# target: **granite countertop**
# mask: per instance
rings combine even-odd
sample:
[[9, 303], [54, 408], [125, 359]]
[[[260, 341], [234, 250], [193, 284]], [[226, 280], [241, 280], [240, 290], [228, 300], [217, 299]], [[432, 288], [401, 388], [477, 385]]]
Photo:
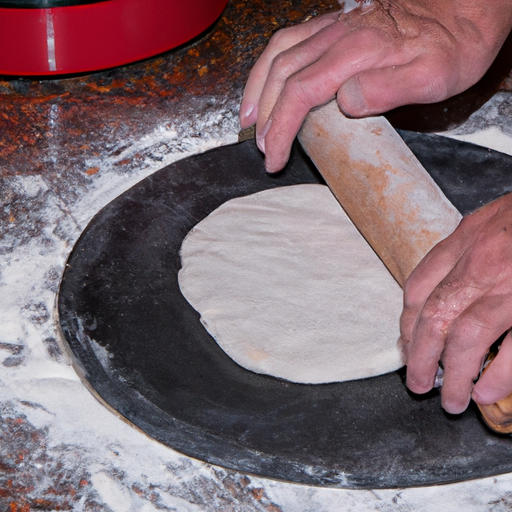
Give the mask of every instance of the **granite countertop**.
[[[512, 508], [512, 475], [438, 487], [371, 491], [315, 488], [258, 478], [202, 463], [162, 446], [128, 424], [97, 401], [78, 378], [58, 339], [55, 314], [55, 299], [66, 258], [83, 229], [98, 210], [135, 183], [171, 162], [216, 146], [235, 142], [239, 131], [237, 112], [244, 84], [252, 64], [271, 34], [279, 28], [339, 7], [335, 0], [256, 0], [249, 2], [231, 0], [223, 16], [206, 34], [178, 49], [137, 64], [83, 76], [38, 80], [0, 78], [0, 186], [2, 219], [0, 234], [0, 512], [37, 510], [124, 511], [325, 511], [342, 510], [419, 511], [428, 510], [503, 511]], [[443, 112], [443, 122], [429, 126], [436, 131], [450, 130], [450, 136], [478, 141], [480, 132], [503, 151], [512, 147], [512, 75], [498, 71], [487, 81], [484, 89], [473, 89], [475, 113], [459, 107], [469, 101], [458, 99], [429, 111], [426, 121]], [[397, 127], [410, 116], [406, 108], [394, 114]]]

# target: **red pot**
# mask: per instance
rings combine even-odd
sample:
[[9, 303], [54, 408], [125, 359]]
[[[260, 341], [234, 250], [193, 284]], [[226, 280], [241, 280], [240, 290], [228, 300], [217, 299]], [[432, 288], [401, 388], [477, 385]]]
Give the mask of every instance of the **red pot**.
[[109, 68], [150, 57], [185, 43], [207, 29], [220, 16], [228, 0], [0, 0], [0, 75], [51, 75], [80, 73]]

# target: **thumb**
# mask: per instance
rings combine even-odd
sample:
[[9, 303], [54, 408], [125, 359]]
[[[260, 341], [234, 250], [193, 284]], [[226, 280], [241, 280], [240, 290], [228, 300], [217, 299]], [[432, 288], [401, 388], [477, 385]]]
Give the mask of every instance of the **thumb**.
[[417, 103], [433, 103], [446, 99], [449, 95], [451, 80], [449, 73], [443, 73], [443, 66], [430, 66], [422, 58], [418, 58], [408, 64], [365, 71], [353, 76], [343, 83], [339, 89], [337, 95], [338, 105], [343, 113], [351, 117], [361, 117], [379, 114], [403, 105]]

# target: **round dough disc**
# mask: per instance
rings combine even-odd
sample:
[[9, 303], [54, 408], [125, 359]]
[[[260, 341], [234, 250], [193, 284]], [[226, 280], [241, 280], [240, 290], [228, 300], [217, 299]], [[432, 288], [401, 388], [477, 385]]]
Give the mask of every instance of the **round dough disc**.
[[402, 304], [402, 293], [399, 286], [345, 214], [327, 187], [323, 185], [304, 184], [272, 189], [226, 202], [193, 228], [184, 240], [181, 250], [182, 267], [178, 276], [181, 291], [190, 304], [200, 313], [202, 323], [224, 351], [235, 361], [246, 369], [300, 383], [323, 383], [363, 378], [393, 371], [403, 365], [397, 345], [399, 320]]

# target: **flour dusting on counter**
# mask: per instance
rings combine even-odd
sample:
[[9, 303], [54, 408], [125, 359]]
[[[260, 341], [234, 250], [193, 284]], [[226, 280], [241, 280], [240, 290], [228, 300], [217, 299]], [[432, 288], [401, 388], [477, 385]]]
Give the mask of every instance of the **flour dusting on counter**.
[[448, 132], [438, 133], [441, 135], [455, 139], [468, 142], [492, 149], [512, 156], [512, 94], [508, 93], [500, 92], [496, 94], [477, 111], [471, 115], [466, 122], [454, 129]]
[[[0, 447], [0, 508], [20, 510], [36, 501], [41, 510], [145, 512], [160, 510], [186, 512], [211, 511], [242, 512], [331, 512], [335, 510], [422, 512], [442, 510], [460, 510], [475, 512], [508, 510], [512, 504], [512, 475], [438, 487], [373, 492], [338, 489], [320, 489], [257, 478], [209, 465], [182, 455], [152, 440], [101, 404], [80, 381], [58, 337], [55, 312], [56, 296], [67, 256], [90, 219], [107, 203], [149, 174], [178, 159], [235, 141], [238, 128], [236, 113], [237, 101], [211, 97], [201, 99], [203, 106], [195, 117], [186, 111], [136, 140], [124, 140], [108, 146], [104, 155], [90, 155], [83, 169], [74, 170], [76, 181], [42, 171], [6, 176], [0, 184], [3, 218], [0, 242]], [[56, 143], [46, 153], [47, 162], [60, 158], [63, 148]], [[60, 114], [56, 108], [51, 122], [58, 126]]]

